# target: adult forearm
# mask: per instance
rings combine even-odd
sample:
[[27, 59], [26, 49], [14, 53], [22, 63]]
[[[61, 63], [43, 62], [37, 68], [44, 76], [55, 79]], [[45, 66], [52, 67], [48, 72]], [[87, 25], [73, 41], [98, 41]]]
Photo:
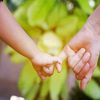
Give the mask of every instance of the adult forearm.
[[21, 54], [29, 58], [33, 57], [34, 54], [35, 56], [37, 51], [38, 52], [37, 48], [36, 47], [36, 46], [33, 41], [24, 31], [18, 24], [13, 17], [8, 9], [4, 4], [3, 2], [0, 2], [0, 38], [13, 48]]
[[88, 26], [94, 34], [95, 35], [96, 35], [100, 36], [100, 4], [95, 10], [93, 13], [94, 14], [91, 14], [87, 21], [86, 26]]

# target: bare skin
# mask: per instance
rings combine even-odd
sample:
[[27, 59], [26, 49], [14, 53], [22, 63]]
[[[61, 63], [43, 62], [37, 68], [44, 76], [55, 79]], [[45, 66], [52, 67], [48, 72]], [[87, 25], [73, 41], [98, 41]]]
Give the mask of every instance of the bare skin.
[[[59, 72], [61, 72], [61, 63], [62, 63], [61, 59], [66, 57], [64, 53], [61, 54], [61, 56], [57, 57], [52, 56], [45, 53], [39, 51], [39, 50], [36, 46], [36, 45], [33, 41], [25, 32], [18, 24], [8, 9], [3, 2], [0, 2], [0, 38], [10, 46], [22, 55], [28, 58], [32, 63], [36, 71], [40, 77], [42, 79], [46, 79], [47, 77], [52, 75], [54, 70], [54, 65], [55, 63], [58, 71]], [[72, 50], [70, 49], [68, 49], [68, 55], [72, 56], [71, 54]]]
[[[71, 67], [75, 74], [77, 79], [81, 81], [80, 83], [80, 87], [83, 89], [84, 89], [91, 78], [96, 67], [99, 55], [100, 55], [100, 6], [98, 6], [96, 10], [94, 12], [88, 19], [86, 23], [82, 29], [81, 30], [69, 43], [70, 48], [76, 52], [81, 48], [85, 48], [86, 52], [85, 53], [83, 52], [84, 53], [80, 52], [84, 55], [78, 56], [82, 59], [80, 61], [79, 59], [75, 54], [72, 59], [71, 57], [70, 59], [70, 57], [68, 58], [69, 66]], [[67, 45], [64, 50], [66, 54], [67, 50]]]
[[[28, 36], [22, 28], [18, 25], [8, 9], [3, 3], [4, 2], [0, 2], [0, 38], [13, 48], [18, 52], [29, 59], [31, 59], [30, 60], [34, 66], [34, 67], [41, 79], [45, 79], [47, 77], [52, 75], [53, 73], [54, 68], [54, 64], [56, 64], [58, 72], [62, 71], [61, 70], [61, 65], [62, 61], [66, 58], [68, 59], [69, 65], [75, 73], [77, 79], [81, 80], [81, 88], [84, 88], [90, 79], [96, 66], [97, 62], [100, 52], [100, 29], [97, 27], [100, 25], [100, 21], [96, 19], [98, 19], [100, 18], [100, 14], [98, 14], [98, 18], [96, 18], [92, 23], [93, 18], [91, 17], [90, 16], [89, 20], [83, 28], [70, 42], [61, 53], [59, 56], [60, 57], [54, 57], [45, 53], [39, 51], [36, 46], [32, 39]], [[98, 7], [97, 12], [100, 11], [100, 7]], [[94, 15], [96, 14], [98, 13], [94, 13]], [[91, 55], [91, 59], [90, 57]]]
[[[49, 69], [50, 66], [50, 70], [53, 70], [53, 67], [55, 63], [58, 64], [60, 63], [60, 61], [58, 57], [55, 57], [39, 51], [39, 50], [36, 46], [36, 45], [33, 41], [25, 32], [18, 24], [15, 19], [10, 12], [3, 2], [0, 2], [0, 39], [1, 39], [14, 49], [22, 55], [28, 58], [32, 63], [35, 67], [34, 67], [41, 79], [44, 79], [45, 75], [46, 77], [51, 75], [51, 71], [48, 71], [48, 73], [45, 72], [45, 67]], [[61, 71], [58, 66], [57, 68], [59, 73]]]
[[[54, 64], [56, 64], [58, 72], [61, 72], [61, 62], [60, 58], [62, 57], [54, 57], [45, 53], [39, 51], [39, 50], [36, 46], [36, 45], [33, 41], [25, 32], [18, 24], [8, 9], [4, 4], [3, 2], [0, 2], [0, 38], [10, 46], [22, 55], [28, 58], [32, 63], [36, 71], [40, 77], [42, 79], [46, 79], [47, 77], [52, 75], [54, 70]], [[68, 53], [71, 57], [70, 52], [71, 54], [71, 48], [68, 52]], [[62, 56], [64, 59], [64, 54]]]

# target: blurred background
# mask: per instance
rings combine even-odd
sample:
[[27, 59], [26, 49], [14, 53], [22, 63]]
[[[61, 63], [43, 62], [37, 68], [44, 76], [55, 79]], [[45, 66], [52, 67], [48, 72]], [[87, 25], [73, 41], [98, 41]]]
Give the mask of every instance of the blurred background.
[[[75, 80], [74, 74], [70, 71], [67, 65], [67, 61], [64, 61], [63, 66], [62, 72], [60, 74], [55, 71], [53, 76], [44, 81], [41, 81], [40, 79], [33, 68], [30, 62], [11, 48], [5, 44], [1, 41], [0, 42], [0, 100], [9, 100], [12, 95], [20, 96], [25, 98], [25, 100], [100, 100], [100, 61], [99, 59], [98, 64], [93, 76], [92, 80], [89, 83], [85, 90], [83, 91], [79, 89], [79, 82]], [[38, 47], [41, 51], [46, 52], [52, 55], [58, 55], [61, 51], [66, 43], [68, 43], [73, 36], [80, 30], [85, 23], [88, 17], [100, 3], [100, 0], [4, 0], [5, 3], [11, 11], [13, 15], [21, 26], [27, 33], [36, 43]], [[17, 32], [16, 35], [17, 37]]]

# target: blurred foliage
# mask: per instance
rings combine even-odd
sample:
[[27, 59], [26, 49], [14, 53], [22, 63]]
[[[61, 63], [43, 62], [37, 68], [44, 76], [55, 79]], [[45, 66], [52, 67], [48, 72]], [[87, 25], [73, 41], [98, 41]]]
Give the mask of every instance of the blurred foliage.
[[[62, 49], [67, 42], [77, 33], [84, 24], [85, 23], [88, 16], [93, 12], [95, 8], [100, 2], [100, 0], [6, 0], [8, 7], [12, 10], [15, 17], [18, 22], [32, 39], [35, 41], [40, 50], [41, 50], [50, 54], [55, 55], [59, 54]], [[68, 93], [67, 88], [69, 84], [66, 85], [67, 75], [68, 75], [66, 62], [63, 63], [63, 69], [61, 73], [60, 74], [55, 71], [54, 75], [50, 78], [44, 81], [41, 81], [36, 73], [33, 69], [32, 66], [28, 60], [9, 47], [5, 48], [5, 52], [11, 56], [11, 61], [15, 63], [23, 63], [23, 68], [20, 75], [18, 85], [20, 91], [22, 95], [23, 96], [24, 96], [26, 100], [35, 100], [33, 99], [40, 100], [59, 100], [59, 99], [63, 100], [67, 100], [68, 98]], [[87, 87], [83, 92], [93, 100], [100, 100], [100, 64], [98, 64], [98, 66], [94, 73], [93, 79], [92, 79]]]

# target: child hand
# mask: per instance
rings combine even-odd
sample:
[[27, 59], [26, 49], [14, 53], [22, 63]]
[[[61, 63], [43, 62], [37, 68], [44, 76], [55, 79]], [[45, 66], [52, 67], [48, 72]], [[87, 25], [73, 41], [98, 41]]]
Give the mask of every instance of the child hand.
[[44, 80], [45, 79], [49, 76], [51, 76], [53, 74], [54, 68], [54, 64], [56, 64], [56, 66], [59, 73], [61, 70], [61, 66], [58, 65], [61, 63], [61, 62], [59, 58], [54, 56], [49, 55], [45, 53], [39, 52], [32, 60], [32, 64], [33, 64], [36, 71], [40, 77], [40, 78]]

